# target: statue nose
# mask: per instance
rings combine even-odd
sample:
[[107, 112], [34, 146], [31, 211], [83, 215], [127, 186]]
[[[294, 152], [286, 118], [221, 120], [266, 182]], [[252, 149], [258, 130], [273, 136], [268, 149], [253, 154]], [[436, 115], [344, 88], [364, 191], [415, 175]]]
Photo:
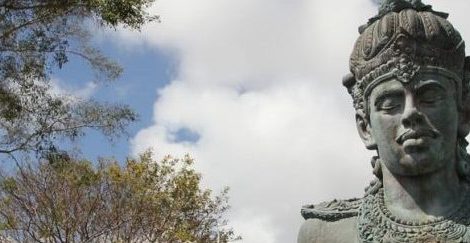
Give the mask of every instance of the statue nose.
[[405, 106], [403, 112], [401, 121], [405, 128], [412, 128], [421, 123], [422, 123], [423, 119], [423, 114], [420, 112], [415, 104], [414, 100], [410, 98], [406, 100]]

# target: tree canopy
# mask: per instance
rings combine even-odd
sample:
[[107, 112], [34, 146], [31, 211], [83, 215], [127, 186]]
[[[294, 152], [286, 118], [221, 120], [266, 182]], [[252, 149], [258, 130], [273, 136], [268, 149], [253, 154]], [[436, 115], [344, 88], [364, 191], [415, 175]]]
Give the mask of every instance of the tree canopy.
[[201, 175], [192, 168], [193, 161], [189, 156], [179, 159], [168, 157], [158, 162], [154, 160], [151, 153], [143, 153], [138, 159], [128, 159], [123, 167], [113, 160], [102, 160], [95, 164], [82, 160], [75, 160], [63, 155], [53, 156], [39, 163], [25, 164], [10, 176], [3, 174], [0, 178], [0, 234], [4, 241], [11, 240], [22, 242], [199, 242], [227, 242], [236, 238], [232, 230], [220, 226], [226, 224], [223, 215], [229, 207], [227, 201], [227, 188], [214, 197], [212, 191], [202, 189], [200, 183]]
[[69, 60], [71, 56], [76, 56], [87, 62], [94, 73], [96, 82], [105, 82], [117, 79], [123, 70], [118, 64], [104, 56], [92, 43], [90, 30], [94, 28], [115, 28], [119, 26], [138, 30], [144, 23], [158, 19], [145, 11], [155, 0], [0, 0], [0, 153], [11, 154], [18, 152], [33, 152], [40, 153], [57, 148], [56, 138], [61, 137], [74, 139], [84, 134], [85, 128], [93, 128], [101, 131], [108, 136], [120, 135], [128, 124], [136, 119], [137, 115], [126, 105], [105, 104], [90, 100], [73, 99], [51, 92], [51, 75], [54, 71], [63, 67]]
[[[145, 11], [155, 0], [0, 0], [0, 154], [11, 155], [16, 164], [11, 171], [0, 170], [0, 242], [208, 242], [227, 242], [238, 238], [231, 229], [225, 227], [224, 213], [229, 209], [227, 189], [216, 195], [200, 186], [201, 175], [192, 168], [193, 161], [189, 156], [179, 159], [169, 157], [157, 162], [149, 151], [136, 159], [129, 159], [123, 163], [112, 160], [100, 160], [96, 162], [72, 158], [60, 149], [59, 138], [75, 139], [85, 134], [87, 128], [97, 129], [109, 137], [120, 135], [129, 123], [136, 119], [137, 115], [126, 105], [100, 103], [91, 99], [80, 99], [52, 92], [53, 87], [51, 81], [54, 72], [66, 65], [73, 55], [80, 58], [94, 71], [95, 82], [109, 82], [118, 78], [123, 70], [117, 63], [107, 58], [93, 44], [91, 31], [97, 28], [115, 28], [119, 26], [137, 30], [148, 21], [158, 20], [157, 16], [150, 15]], [[21, 160], [15, 159], [17, 153], [39, 155]]]

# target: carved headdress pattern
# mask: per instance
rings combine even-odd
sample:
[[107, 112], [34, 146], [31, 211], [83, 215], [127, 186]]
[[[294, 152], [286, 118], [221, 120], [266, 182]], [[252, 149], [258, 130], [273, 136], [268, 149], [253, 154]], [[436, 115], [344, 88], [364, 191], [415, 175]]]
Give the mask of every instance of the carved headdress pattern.
[[430, 5], [425, 5], [419, 0], [383, 0], [378, 15], [370, 19], [368, 23], [359, 28], [360, 35], [356, 42], [350, 58], [350, 74], [343, 79], [343, 83], [353, 98], [355, 109], [365, 109], [366, 100], [370, 90], [382, 81], [392, 77], [396, 78], [405, 83], [411, 81], [417, 74], [425, 72], [439, 73], [455, 80], [461, 92], [466, 92], [468, 88], [467, 82], [461, 82], [464, 80], [465, 54], [465, 46], [461, 36], [447, 19], [448, 14], [434, 11]]

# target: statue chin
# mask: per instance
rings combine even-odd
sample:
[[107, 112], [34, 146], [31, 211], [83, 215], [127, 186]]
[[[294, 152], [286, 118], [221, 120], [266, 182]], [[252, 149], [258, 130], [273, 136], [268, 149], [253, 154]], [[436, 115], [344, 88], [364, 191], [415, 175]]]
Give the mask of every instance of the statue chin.
[[438, 171], [443, 169], [445, 165], [443, 162], [434, 160], [434, 158], [430, 158], [424, 154], [408, 154], [401, 158], [397, 164], [393, 165], [389, 165], [384, 162], [384, 168], [388, 169], [391, 174], [398, 176], [415, 176], [424, 175]]
[[427, 174], [442, 170], [445, 166], [445, 162], [437, 161], [433, 158], [429, 158], [428, 156], [421, 154], [418, 155], [413, 154], [407, 155], [400, 161], [400, 171], [396, 173], [390, 172], [393, 174], [405, 176], [412, 176], [427, 175]]
[[430, 148], [426, 148], [428, 149], [417, 150], [409, 152], [405, 152], [398, 157], [391, 159], [379, 159], [383, 164], [383, 169], [387, 169], [392, 175], [397, 176], [419, 176], [423, 175], [425, 176], [437, 172], [445, 170], [456, 170], [455, 164], [455, 155], [450, 151], [455, 151], [455, 148], [453, 148], [448, 152], [440, 150], [433, 149], [432, 152]]

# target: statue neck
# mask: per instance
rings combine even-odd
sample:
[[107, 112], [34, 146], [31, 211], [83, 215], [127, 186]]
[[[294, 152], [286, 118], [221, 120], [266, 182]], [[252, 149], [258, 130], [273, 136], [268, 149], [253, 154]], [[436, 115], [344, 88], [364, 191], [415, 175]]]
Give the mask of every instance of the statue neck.
[[457, 208], [459, 207], [465, 193], [463, 193], [464, 187], [457, 174], [453, 164], [447, 168], [428, 174], [416, 176], [406, 176], [396, 175], [392, 173], [384, 166], [382, 166], [384, 197], [385, 204], [389, 211], [395, 216], [404, 220], [415, 222], [424, 222], [440, 216], [447, 216]]

